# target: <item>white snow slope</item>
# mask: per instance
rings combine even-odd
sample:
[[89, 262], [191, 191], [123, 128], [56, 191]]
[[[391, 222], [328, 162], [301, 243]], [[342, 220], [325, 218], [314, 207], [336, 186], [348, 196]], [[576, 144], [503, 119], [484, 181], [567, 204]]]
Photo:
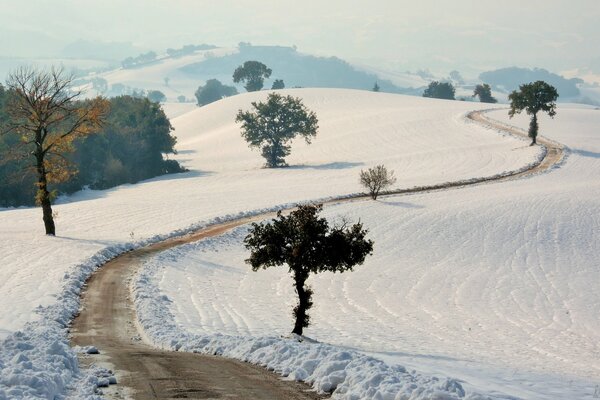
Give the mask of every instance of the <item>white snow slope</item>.
[[[61, 392], [70, 379], [69, 373], [59, 378], [55, 391], [46, 391], [47, 385], [22, 380], [14, 371], [32, 370], [23, 366], [19, 354], [25, 352], [29, 358], [42, 357], [31, 365], [47, 372], [46, 362], [55, 362], [54, 353], [40, 348], [65, 342], [58, 332], [76, 310], [79, 289], [87, 276], [104, 260], [135, 246], [186, 231], [209, 222], [284, 204], [359, 192], [358, 175], [360, 169], [382, 163], [402, 174], [397, 187], [408, 187], [491, 175], [522, 168], [540, 156], [540, 149], [526, 146], [526, 142], [501, 135], [463, 120], [464, 113], [479, 105], [350, 90], [299, 89], [282, 92], [302, 97], [308, 107], [316, 111], [320, 121], [320, 131], [313, 144], [295, 143], [289, 159], [290, 169], [262, 169], [263, 161], [258, 152], [249, 150], [241, 138], [234, 117], [239, 108], [249, 109], [251, 101], [266, 98], [267, 92], [239, 95], [184, 114], [172, 120], [178, 137], [179, 158], [191, 171], [181, 175], [161, 177], [134, 185], [124, 185], [107, 191], [82, 191], [61, 201], [56, 207], [58, 237], [44, 237], [40, 210], [32, 208], [0, 210], [0, 253], [3, 259], [0, 274], [0, 336], [16, 344], [10, 348], [5, 341], [0, 347], [0, 399], [3, 388], [23, 384], [25, 393], [32, 386], [51, 397]], [[41, 333], [43, 329], [52, 330], [53, 334]]]
[[[521, 180], [407, 196], [388, 196], [381, 199], [328, 206], [323, 214], [332, 219], [341, 216], [363, 221], [375, 243], [374, 255], [352, 273], [319, 275], [309, 279], [315, 293], [310, 327], [304, 333], [321, 342], [340, 346], [304, 345], [298, 350], [292, 341], [272, 337], [287, 334], [292, 328], [291, 310], [296, 300], [291, 278], [284, 267], [253, 273], [243, 260], [249, 256], [242, 243], [248, 227], [242, 227], [221, 237], [173, 249], [155, 258], [138, 278], [136, 290], [139, 317], [151, 340], [162, 346], [201, 351], [215, 351], [267, 365], [293, 378], [305, 378], [324, 391], [340, 384], [335, 394], [341, 398], [421, 398], [401, 383], [420, 378], [379, 365], [371, 365], [352, 350], [358, 350], [392, 363], [437, 375], [457, 377], [467, 392], [474, 390], [499, 398], [550, 399], [591, 399], [600, 396], [600, 292], [597, 287], [600, 276], [600, 111], [591, 108], [561, 107], [555, 120], [540, 119], [542, 133], [569, 146], [567, 160], [552, 172]], [[526, 115], [509, 121], [505, 111], [494, 111], [492, 117], [526, 128], [528, 123]], [[314, 353], [326, 350], [352, 362], [333, 365], [328, 357], [318, 361]], [[420, 381], [419, 389], [439, 384]], [[401, 182], [405, 177], [404, 169], [396, 168]]]

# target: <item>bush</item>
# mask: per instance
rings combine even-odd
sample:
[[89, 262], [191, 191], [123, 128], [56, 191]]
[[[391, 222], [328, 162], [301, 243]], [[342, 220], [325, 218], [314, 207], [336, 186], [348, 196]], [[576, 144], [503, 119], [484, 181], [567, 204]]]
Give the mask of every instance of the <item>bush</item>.
[[368, 189], [369, 193], [373, 200], [376, 200], [381, 191], [392, 185], [396, 182], [396, 178], [394, 176], [394, 171], [388, 171], [384, 165], [377, 165], [376, 167], [365, 170], [367, 171], [361, 170], [360, 175], [360, 181], [361, 185]]
[[429, 86], [424, 90], [423, 97], [435, 98], [444, 99], [455, 100], [455, 89], [452, 84], [447, 82], [442, 82], [434, 81], [429, 84]]

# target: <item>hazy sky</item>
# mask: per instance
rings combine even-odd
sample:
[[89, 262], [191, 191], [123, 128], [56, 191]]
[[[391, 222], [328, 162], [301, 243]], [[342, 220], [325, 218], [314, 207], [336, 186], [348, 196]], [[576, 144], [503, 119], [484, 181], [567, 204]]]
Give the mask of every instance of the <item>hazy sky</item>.
[[207, 1], [199, 0], [0, 0], [0, 56], [46, 56], [77, 40], [130, 42], [141, 48], [159, 50], [184, 44], [205, 43], [228, 46], [247, 40], [253, 44], [296, 45], [300, 51], [322, 55], [331, 55], [376, 66], [394, 67], [398, 70], [424, 68], [439, 71], [459, 70], [476, 71], [508, 66], [542, 67], [555, 71], [591, 68], [600, 74], [600, 0], [422, 0], [373, 0], [369, 1], [337, 0], [304, 1], [270, 0]]

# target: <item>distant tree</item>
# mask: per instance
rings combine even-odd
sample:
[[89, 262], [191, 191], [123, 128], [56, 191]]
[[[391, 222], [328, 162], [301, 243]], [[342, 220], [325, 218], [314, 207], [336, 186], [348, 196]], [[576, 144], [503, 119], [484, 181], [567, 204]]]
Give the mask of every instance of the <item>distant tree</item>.
[[84, 137], [98, 131], [102, 124], [108, 111], [108, 102], [100, 97], [83, 102], [77, 100], [82, 93], [70, 87], [74, 77], [65, 73], [63, 69], [40, 70], [30, 67], [22, 67], [10, 73], [7, 80], [7, 87], [12, 93], [8, 106], [9, 121], [6, 132], [17, 134], [21, 143], [13, 150], [34, 159], [33, 167], [37, 176], [37, 184], [36, 203], [42, 207], [46, 235], [55, 235], [55, 224], [51, 206], [52, 195], [48, 185], [68, 180], [74, 173], [65, 155], [73, 150], [73, 143], [75, 139]]
[[233, 77], [233, 81], [236, 83], [245, 82], [245, 87], [248, 92], [261, 90], [263, 87], [264, 79], [269, 78], [272, 72], [265, 64], [257, 61], [246, 61], [243, 65], [238, 67], [234, 72]]
[[394, 171], [388, 171], [384, 165], [378, 165], [373, 168], [370, 168], [365, 171], [363, 170], [360, 171], [360, 181], [361, 185], [368, 189], [369, 193], [373, 200], [376, 200], [380, 192], [395, 183], [396, 179], [394, 176]]
[[315, 113], [307, 109], [299, 98], [295, 98], [291, 96], [282, 96], [276, 93], [270, 93], [266, 103], [260, 102], [251, 102], [255, 112], [239, 110], [235, 122], [242, 122], [242, 135], [251, 147], [260, 148], [269, 168], [280, 167], [286, 165], [284, 157], [290, 154], [290, 147], [289, 142], [298, 135], [303, 137], [309, 145], [312, 138], [316, 136], [318, 127], [318, 121]]
[[429, 85], [425, 90], [422, 97], [436, 98], [443, 99], [455, 100], [455, 89], [452, 84], [447, 82], [443, 82], [433, 81]]
[[250, 232], [244, 240], [245, 247], [252, 252], [246, 262], [251, 265], [253, 271], [286, 264], [293, 278], [299, 302], [293, 311], [295, 322], [292, 334], [303, 335], [303, 328], [308, 327], [310, 320], [308, 311], [312, 306], [312, 289], [306, 286], [306, 282], [310, 275], [326, 271], [339, 272], [352, 271], [353, 267], [363, 263], [367, 255], [373, 254], [373, 241], [366, 238], [367, 232], [360, 222], [348, 227], [344, 225], [329, 227], [328, 221], [318, 215], [322, 209], [322, 205], [302, 205], [288, 216], [283, 216], [280, 210], [271, 223], [253, 223]]
[[475, 86], [474, 92], [472, 97], [478, 97], [481, 103], [497, 103], [497, 99], [492, 96], [491, 91], [491, 86], [486, 83], [482, 84], [479, 84]]
[[373, 92], [379, 92], [380, 90], [380, 88], [377, 82], [376, 81], [372, 89]]
[[285, 87], [284, 81], [280, 79], [275, 79], [275, 80], [272, 85], [272, 90], [277, 90], [284, 89]]
[[98, 93], [103, 94], [107, 92], [108, 90], [108, 83], [105, 78], [97, 77], [91, 80], [93, 90], [94, 90]]
[[206, 81], [205, 86], [201, 86], [196, 90], [195, 95], [197, 100], [197, 104], [201, 106], [217, 101], [223, 98], [235, 95], [238, 93], [236, 88], [232, 86], [223, 85], [219, 80], [215, 79], [210, 79]]
[[519, 91], [514, 91], [509, 95], [510, 105], [509, 114], [510, 118], [524, 110], [529, 115], [531, 115], [531, 119], [528, 132], [529, 136], [532, 140], [531, 144], [535, 146], [538, 132], [537, 114], [541, 111], [548, 113], [551, 118], [556, 114], [556, 101], [559, 97], [557, 89], [543, 81], [537, 81], [532, 83], [520, 85]]
[[187, 102], [186, 101], [186, 97], [183, 95], [179, 95], [177, 98], [177, 100], [181, 103]]
[[163, 79], [166, 87], [169, 87], [170, 78], [168, 77], [164, 77]]
[[464, 84], [464, 80], [459, 72], [455, 70], [454, 70], [449, 73], [449, 78], [455, 82], [461, 85]]
[[166, 101], [166, 97], [164, 93], [158, 90], [150, 90], [147, 94], [147, 98], [151, 101], [156, 103], [160, 103]]

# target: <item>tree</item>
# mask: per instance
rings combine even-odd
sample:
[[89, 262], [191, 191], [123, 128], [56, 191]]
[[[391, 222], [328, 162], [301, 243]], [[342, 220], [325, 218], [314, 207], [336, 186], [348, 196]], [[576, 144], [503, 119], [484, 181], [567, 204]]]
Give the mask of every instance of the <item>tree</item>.
[[150, 90], [147, 94], [147, 98], [151, 101], [156, 103], [160, 103], [166, 101], [166, 97], [164, 93], [158, 90]]
[[74, 77], [65, 73], [63, 69], [40, 70], [30, 67], [22, 67], [9, 74], [6, 87], [13, 92], [8, 107], [10, 119], [8, 131], [18, 134], [21, 138], [22, 154], [32, 155], [35, 161], [34, 166], [37, 177], [37, 185], [36, 201], [42, 208], [46, 234], [55, 236], [55, 225], [51, 205], [52, 196], [47, 184], [65, 181], [73, 174], [64, 155], [73, 150], [72, 144], [75, 139], [89, 135], [97, 131], [101, 126], [108, 111], [108, 103], [100, 97], [84, 102], [75, 101], [82, 95], [81, 91], [74, 91], [70, 88]]
[[359, 222], [349, 227], [344, 225], [330, 227], [326, 219], [318, 216], [323, 207], [319, 205], [303, 205], [286, 217], [279, 211], [276, 218], [269, 223], [253, 223], [250, 232], [244, 240], [245, 247], [251, 252], [246, 262], [251, 265], [253, 271], [286, 264], [293, 278], [299, 302], [293, 311], [295, 322], [292, 333], [302, 335], [304, 327], [308, 327], [310, 320], [307, 312], [312, 306], [312, 289], [306, 286], [306, 282], [310, 275], [326, 271], [339, 272], [352, 271], [353, 267], [363, 263], [367, 255], [372, 254], [373, 241], [366, 239], [367, 232]]
[[177, 99], [180, 103], [184, 103], [186, 102], [186, 98], [185, 95], [179, 95], [177, 98]]
[[236, 83], [245, 82], [245, 88], [248, 92], [261, 90], [263, 87], [264, 79], [269, 78], [272, 72], [265, 64], [257, 61], [247, 61], [242, 65], [235, 69], [233, 76], [233, 81]]
[[556, 114], [556, 101], [559, 96], [557, 90], [552, 86], [543, 81], [536, 81], [536, 82], [520, 85], [519, 91], [514, 91], [509, 95], [510, 105], [509, 115], [511, 119], [516, 114], [520, 114], [524, 109], [528, 115], [531, 115], [531, 119], [528, 132], [529, 137], [532, 139], [531, 145], [535, 145], [537, 137], [538, 131], [537, 113], [541, 111], [548, 113], [551, 118]]
[[491, 88], [489, 84], [485, 83], [483, 84], [479, 84], [475, 86], [474, 92], [472, 97], [478, 97], [481, 103], [497, 103], [497, 99], [492, 96], [491, 92]]
[[464, 84], [464, 80], [459, 72], [459, 71], [454, 70], [449, 73], [449, 78], [460, 85]]
[[369, 190], [369, 193], [373, 200], [376, 200], [381, 190], [383, 190], [396, 182], [396, 178], [394, 176], [394, 171], [388, 171], [384, 165], [378, 165], [373, 168], [370, 168], [365, 171], [361, 170], [360, 173], [360, 183]]
[[445, 82], [432, 81], [425, 90], [422, 97], [436, 98], [443, 99], [455, 100], [455, 89], [451, 83]]
[[311, 144], [311, 139], [317, 135], [318, 121], [315, 113], [307, 109], [299, 98], [295, 98], [291, 96], [282, 96], [276, 93], [269, 93], [266, 103], [260, 102], [251, 102], [255, 112], [239, 110], [235, 122], [242, 122], [242, 135], [251, 147], [261, 148], [261, 153], [267, 161], [267, 167], [272, 168], [286, 165], [284, 157], [290, 154], [290, 147], [289, 142], [298, 135], [303, 136], [307, 144]]
[[205, 86], [201, 86], [196, 90], [195, 95], [197, 99], [197, 104], [201, 106], [217, 101], [225, 97], [236, 95], [238, 93], [236, 88], [232, 86], [223, 85], [219, 80], [215, 79], [210, 79], [206, 81]]
[[284, 81], [280, 79], [275, 79], [272, 85], [272, 90], [277, 90], [284, 89], [285, 87]]
[[380, 88], [377, 82], [376, 81], [372, 89], [373, 92], [379, 92], [380, 90]]

